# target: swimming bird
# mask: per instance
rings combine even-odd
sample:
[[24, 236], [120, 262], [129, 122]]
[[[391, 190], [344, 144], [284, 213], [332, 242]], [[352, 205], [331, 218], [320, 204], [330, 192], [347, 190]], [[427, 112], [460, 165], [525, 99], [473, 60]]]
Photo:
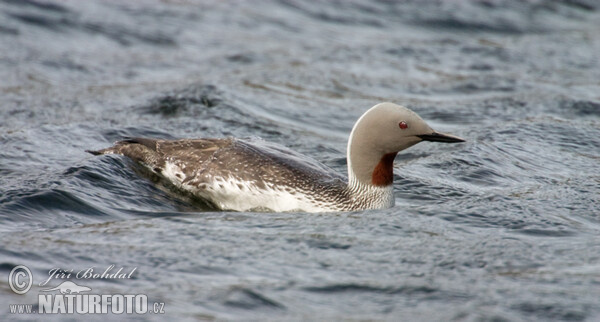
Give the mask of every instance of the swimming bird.
[[347, 179], [324, 166], [284, 147], [257, 139], [215, 138], [167, 140], [144, 138], [131, 138], [116, 142], [114, 146], [96, 151], [86, 151], [95, 155], [112, 154], [124, 155], [141, 164], [181, 189], [203, 199], [218, 209], [241, 211], [259, 210], [321, 212], [388, 208], [394, 206], [393, 185], [393, 162], [398, 152], [422, 141], [450, 143], [464, 142], [463, 138], [435, 131], [414, 112], [405, 107], [391, 103], [380, 103], [367, 110], [356, 122], [349, 137], [347, 148], [347, 159], [348, 175]]

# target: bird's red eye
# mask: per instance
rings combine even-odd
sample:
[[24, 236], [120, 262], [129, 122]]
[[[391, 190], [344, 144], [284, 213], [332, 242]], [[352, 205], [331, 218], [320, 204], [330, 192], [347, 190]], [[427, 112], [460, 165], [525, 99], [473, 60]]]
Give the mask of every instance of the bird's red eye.
[[402, 121], [398, 124], [401, 130], [402, 128], [403, 130], [408, 128], [408, 124], [404, 121]]

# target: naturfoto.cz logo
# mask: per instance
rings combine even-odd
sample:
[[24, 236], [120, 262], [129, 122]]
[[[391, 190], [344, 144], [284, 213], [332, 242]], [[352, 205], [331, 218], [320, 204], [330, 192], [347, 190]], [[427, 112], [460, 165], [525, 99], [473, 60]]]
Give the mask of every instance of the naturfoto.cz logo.
[[[92, 288], [87, 286], [76, 283], [72, 280], [109, 279], [129, 279], [138, 267], [126, 272], [122, 267], [114, 271], [115, 265], [111, 265], [104, 270], [97, 270], [93, 267], [88, 268], [78, 271], [55, 268], [49, 270], [47, 278], [37, 286], [46, 286], [51, 281], [68, 279], [59, 284], [39, 291], [37, 305], [31, 304], [9, 304], [9, 310], [11, 314], [106, 314], [145, 314], [149, 313], [164, 314], [164, 303], [160, 302], [153, 303], [148, 307], [148, 297], [144, 294], [91, 294]], [[9, 285], [13, 292], [21, 295], [25, 294], [30, 290], [33, 283], [33, 276], [30, 269], [23, 265], [17, 265], [11, 271], [8, 278]], [[33, 308], [37, 306], [37, 312]]]

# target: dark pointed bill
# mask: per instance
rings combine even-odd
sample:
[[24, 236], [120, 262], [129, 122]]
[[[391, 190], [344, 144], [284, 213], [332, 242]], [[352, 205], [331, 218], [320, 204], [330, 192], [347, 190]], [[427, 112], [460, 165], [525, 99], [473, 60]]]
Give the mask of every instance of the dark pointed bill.
[[448, 143], [454, 143], [465, 142], [465, 140], [459, 137], [447, 134], [436, 132], [434, 132], [430, 134], [417, 135], [417, 138], [418, 137], [425, 141], [439, 142]]

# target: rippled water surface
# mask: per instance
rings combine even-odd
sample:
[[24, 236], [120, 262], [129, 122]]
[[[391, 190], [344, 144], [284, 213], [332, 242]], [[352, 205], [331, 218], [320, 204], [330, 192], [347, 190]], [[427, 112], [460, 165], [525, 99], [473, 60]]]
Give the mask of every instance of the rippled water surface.
[[[251, 1], [80, 1], [0, 0], [0, 276], [1, 319], [32, 319], [26, 315], [10, 314], [7, 303], [34, 303], [51, 268], [73, 269], [117, 267], [137, 268], [131, 280], [72, 280], [93, 289], [96, 294], [147, 294], [150, 302], [165, 302], [165, 316], [119, 316], [140, 319], [262, 319], [489, 320], [600, 320], [600, 8], [595, 1]], [[385, 210], [325, 214], [216, 212], [149, 179], [126, 158], [113, 156], [92, 157], [83, 150], [102, 148], [127, 135], [159, 138], [258, 136], [302, 153], [346, 174], [345, 144], [353, 123], [367, 108], [385, 100], [411, 107], [436, 129], [465, 137], [468, 143], [451, 145], [422, 143], [398, 155], [395, 170], [396, 206]], [[26, 295], [17, 295], [8, 287], [7, 276], [18, 263], [31, 268], [35, 284]], [[54, 319], [78, 317], [61, 314]]]

